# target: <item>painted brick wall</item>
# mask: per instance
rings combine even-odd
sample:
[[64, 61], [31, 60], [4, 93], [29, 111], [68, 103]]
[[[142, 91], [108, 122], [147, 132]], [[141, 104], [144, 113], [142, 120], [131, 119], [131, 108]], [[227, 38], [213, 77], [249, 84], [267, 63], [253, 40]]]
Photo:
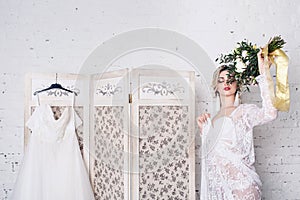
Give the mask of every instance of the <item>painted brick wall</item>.
[[24, 82], [24, 78], [20, 75], [15, 74], [11, 73], [0, 73], [1, 80], [0, 87], [0, 153], [0, 199], [6, 199], [7, 195], [11, 192], [15, 178], [19, 168], [20, 162], [22, 158], [23, 152], [22, 153], [23, 145], [23, 115], [22, 111], [24, 106], [23, 107]]
[[[291, 200], [300, 199], [300, 132], [299, 128], [300, 90], [300, 41], [300, 4], [298, 0], [259, 0], [195, 1], [166, 0], [158, 1], [119, 1], [115, 0], [109, 1], [50, 1], [42, 0], [38, 1], [0, 0], [0, 60], [1, 66], [0, 79], [0, 199], [6, 199], [12, 189], [23, 153], [23, 145], [24, 73], [29, 72], [63, 72], [78, 73], [84, 61], [93, 50], [104, 41], [122, 32], [145, 27], [157, 27], [177, 31], [187, 36], [199, 44], [213, 61], [220, 53], [230, 51], [236, 42], [246, 38], [258, 44], [263, 44], [273, 35], [281, 34], [287, 41], [285, 49], [290, 57], [290, 69], [289, 73], [291, 93], [291, 110], [286, 113], [280, 113], [277, 119], [272, 123], [255, 128], [255, 143], [257, 159], [257, 170], [263, 182], [263, 191], [264, 199], [271, 200], [287, 199]], [[252, 93], [243, 97], [244, 102], [260, 103], [259, 92], [254, 89]], [[199, 98], [197, 112], [200, 113], [209, 107], [205, 98]], [[199, 187], [199, 174], [197, 174], [197, 187]], [[200, 167], [198, 158], [197, 169]], [[201, 84], [196, 86], [201, 89]]]

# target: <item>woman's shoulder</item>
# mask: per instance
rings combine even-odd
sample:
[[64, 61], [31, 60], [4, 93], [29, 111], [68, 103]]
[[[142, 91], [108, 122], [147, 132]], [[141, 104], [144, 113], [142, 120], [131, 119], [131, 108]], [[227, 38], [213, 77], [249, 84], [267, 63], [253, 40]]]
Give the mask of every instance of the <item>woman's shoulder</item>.
[[243, 103], [239, 105], [240, 107], [245, 109], [246, 108], [254, 108], [258, 106], [256, 104], [248, 103]]
[[255, 116], [256, 113], [258, 113], [258, 106], [254, 104], [248, 103], [241, 103], [236, 109], [231, 117], [234, 122], [238, 122], [238, 121], [247, 126], [248, 122], [249, 119], [253, 117], [251, 116]]
[[244, 112], [242, 113], [249, 112], [259, 109], [257, 108], [259, 108], [256, 104], [248, 103], [242, 103], [244, 104], [240, 104], [239, 107], [239, 112]]

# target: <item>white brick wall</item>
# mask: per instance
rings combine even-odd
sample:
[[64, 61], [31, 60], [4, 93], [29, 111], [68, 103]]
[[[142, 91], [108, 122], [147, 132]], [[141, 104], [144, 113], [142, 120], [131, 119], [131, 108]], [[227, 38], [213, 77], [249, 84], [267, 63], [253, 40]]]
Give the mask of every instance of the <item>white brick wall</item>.
[[23, 102], [24, 78], [19, 75], [11, 73], [0, 73], [1, 80], [0, 85], [0, 199], [5, 199], [13, 186], [13, 183], [16, 175], [19, 168], [20, 161], [22, 157], [23, 141]]
[[[281, 34], [287, 41], [285, 49], [290, 57], [291, 110], [287, 113], [280, 113], [277, 120], [272, 123], [255, 129], [255, 141], [257, 160], [257, 170], [263, 181], [263, 187], [264, 199], [271, 200], [287, 199], [291, 200], [300, 199], [300, 136], [299, 132], [300, 84], [300, 2], [296, 0], [248, 0], [206, 1], [200, 0], [182, 1], [178, 0], [146, 1], [80, 1], [50, 1], [42, 0], [38, 1], [0, 0], [0, 66], [1, 70], [0, 93], [0, 199], [6, 199], [12, 188], [23, 152], [23, 140], [24, 76], [25, 72], [66, 72], [77, 73], [84, 61], [93, 50], [103, 42], [121, 32], [144, 27], [157, 27], [177, 31], [187, 36], [199, 44], [213, 60], [221, 53], [231, 50], [236, 42], [245, 38], [262, 45], [273, 35]], [[256, 90], [244, 97], [244, 101], [259, 103], [259, 97]], [[202, 100], [197, 111], [201, 112], [207, 105]]]

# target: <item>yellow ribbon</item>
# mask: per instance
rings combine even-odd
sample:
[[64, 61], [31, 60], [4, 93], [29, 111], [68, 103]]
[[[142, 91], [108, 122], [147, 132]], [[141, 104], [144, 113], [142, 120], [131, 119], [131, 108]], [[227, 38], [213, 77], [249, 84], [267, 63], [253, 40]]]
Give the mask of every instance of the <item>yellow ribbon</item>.
[[[289, 59], [287, 55], [280, 49], [278, 49], [268, 54], [268, 50], [267, 46], [263, 48], [262, 52], [264, 55], [268, 55], [269, 60], [270, 59], [271, 63], [275, 65], [276, 69], [276, 92], [274, 97], [274, 89], [273, 82], [271, 77], [267, 77], [267, 79], [269, 83], [269, 90], [271, 95], [273, 106], [280, 111], [289, 111], [290, 103], [290, 97], [288, 79], [288, 63]], [[266, 58], [265, 61], [266, 63]], [[271, 73], [266, 73], [269, 74]]]

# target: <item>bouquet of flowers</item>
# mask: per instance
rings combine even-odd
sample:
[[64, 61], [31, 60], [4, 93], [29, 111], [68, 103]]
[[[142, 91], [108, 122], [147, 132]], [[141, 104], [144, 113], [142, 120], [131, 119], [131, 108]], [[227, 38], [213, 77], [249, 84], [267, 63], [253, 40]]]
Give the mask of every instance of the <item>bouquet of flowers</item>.
[[[221, 54], [219, 58], [216, 59], [216, 62], [227, 65], [229, 67], [228, 72], [229, 70], [229, 82], [237, 81], [239, 88], [243, 88], [244, 85], [248, 92], [249, 90], [249, 85], [257, 84], [255, 77], [259, 75], [258, 61], [257, 56], [258, 51], [259, 53], [259, 49], [257, 46], [246, 40], [237, 43], [237, 47], [230, 53], [226, 55]], [[270, 54], [276, 50], [282, 48], [285, 43], [281, 36], [277, 36], [270, 39], [268, 43], [268, 53]]]

